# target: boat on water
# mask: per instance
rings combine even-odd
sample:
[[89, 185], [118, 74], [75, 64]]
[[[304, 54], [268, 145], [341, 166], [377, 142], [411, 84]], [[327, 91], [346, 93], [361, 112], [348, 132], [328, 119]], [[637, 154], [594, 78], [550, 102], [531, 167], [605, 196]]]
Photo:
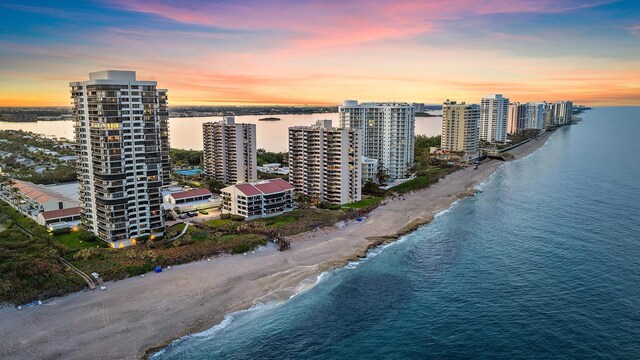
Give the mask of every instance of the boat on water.
[[272, 117], [267, 117], [265, 118], [260, 118], [259, 121], [280, 121], [281, 119], [282, 118]]

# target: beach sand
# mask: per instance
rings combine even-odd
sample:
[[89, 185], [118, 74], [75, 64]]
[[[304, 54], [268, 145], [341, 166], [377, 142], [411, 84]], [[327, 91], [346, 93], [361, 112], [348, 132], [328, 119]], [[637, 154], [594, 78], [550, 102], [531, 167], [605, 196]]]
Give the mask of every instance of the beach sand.
[[[367, 249], [386, 241], [390, 241], [430, 221], [435, 214], [450, 207], [455, 200], [474, 194], [474, 187], [489, 177], [502, 162], [493, 160], [482, 164], [476, 169], [470, 167], [451, 174], [431, 187], [405, 196], [403, 200], [391, 201], [373, 211], [364, 222], [351, 222], [345, 229], [320, 230], [294, 237], [290, 251], [278, 252], [272, 247], [252, 254], [221, 257], [174, 267], [168, 270], [106, 284], [108, 289], [75, 293], [64, 297], [50, 300], [45, 305], [22, 310], [6, 309], [0, 312], [0, 359], [60, 359], [139, 359], [152, 349], [160, 349], [179, 337], [208, 329], [221, 322], [226, 314], [251, 307], [255, 301], [285, 300], [297, 292], [305, 279], [313, 278], [323, 272], [344, 265], [350, 260], [365, 256]], [[543, 145], [550, 134], [546, 134], [509, 152], [517, 158], [527, 155]]]

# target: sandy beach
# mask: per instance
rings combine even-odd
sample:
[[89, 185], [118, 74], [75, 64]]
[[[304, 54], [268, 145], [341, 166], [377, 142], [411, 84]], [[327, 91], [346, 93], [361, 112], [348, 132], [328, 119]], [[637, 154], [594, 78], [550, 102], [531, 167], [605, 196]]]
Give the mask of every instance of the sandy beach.
[[[181, 336], [208, 329], [221, 322], [227, 313], [251, 307], [255, 301], [285, 300], [298, 291], [303, 281], [365, 255], [368, 249], [382, 242], [391, 241], [430, 221], [436, 213], [446, 209], [456, 200], [473, 194], [475, 186], [488, 178], [503, 162], [492, 160], [482, 164], [476, 169], [470, 167], [449, 175], [430, 188], [409, 194], [402, 200], [393, 200], [373, 211], [365, 221], [352, 223], [344, 229], [327, 229], [301, 235], [293, 239], [290, 251], [278, 252], [272, 247], [252, 254], [221, 257], [174, 267], [174, 269], [106, 284], [108, 290], [80, 292], [48, 301], [45, 305], [22, 310], [6, 309], [0, 311], [0, 358], [7, 359], [140, 359], [151, 349], [159, 349]], [[544, 144], [551, 134], [547, 133], [537, 139], [509, 151], [516, 158], [526, 156]]]

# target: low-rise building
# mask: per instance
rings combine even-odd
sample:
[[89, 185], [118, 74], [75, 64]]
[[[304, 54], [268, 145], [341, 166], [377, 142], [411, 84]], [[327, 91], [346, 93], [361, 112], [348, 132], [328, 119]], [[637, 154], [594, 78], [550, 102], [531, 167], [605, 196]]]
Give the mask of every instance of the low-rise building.
[[197, 201], [207, 200], [212, 197], [212, 193], [207, 189], [194, 189], [190, 190], [171, 193], [165, 196], [165, 201], [174, 204], [180, 204]]
[[221, 189], [222, 198], [221, 213], [240, 216], [249, 219], [279, 215], [285, 212], [293, 210], [294, 187], [285, 180], [279, 178], [251, 183], [237, 184]]
[[36, 218], [37, 224], [44, 226], [48, 226], [53, 229], [56, 228], [70, 227], [79, 224], [81, 219], [80, 211], [80, 207], [75, 207], [71, 208], [57, 210], [40, 212]]
[[[40, 185], [18, 180], [13, 180], [12, 183], [4, 184], [0, 187], [0, 198], [21, 213], [37, 222], [41, 225], [46, 225], [54, 223], [78, 220], [80, 213], [78, 206], [78, 201], [67, 197], [57, 192], [46, 186]], [[60, 220], [63, 218], [67, 220]]]
[[365, 183], [368, 181], [371, 181], [377, 184], [378, 163], [377, 159], [368, 158], [363, 156], [361, 161], [361, 165], [362, 169], [361, 172], [362, 182]]

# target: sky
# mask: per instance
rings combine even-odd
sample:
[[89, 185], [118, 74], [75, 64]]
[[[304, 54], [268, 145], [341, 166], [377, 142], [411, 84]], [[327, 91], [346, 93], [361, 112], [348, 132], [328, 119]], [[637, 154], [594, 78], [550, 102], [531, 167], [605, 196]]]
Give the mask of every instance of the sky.
[[554, 101], [566, 99], [590, 106], [640, 105], [640, 0], [450, 0], [446, 1], [412, 0], [249, 0], [245, 1], [165, 0], [120, 0], [52, 1], [0, 0], [0, 106], [70, 106], [68, 82], [88, 79], [88, 72], [110, 69], [135, 70], [140, 80], [156, 80], [160, 88], [168, 88], [170, 105], [252, 105], [271, 104], [294, 105], [336, 105], [346, 99], [439, 103], [447, 99], [476, 103], [487, 94], [500, 93], [514, 101]]

